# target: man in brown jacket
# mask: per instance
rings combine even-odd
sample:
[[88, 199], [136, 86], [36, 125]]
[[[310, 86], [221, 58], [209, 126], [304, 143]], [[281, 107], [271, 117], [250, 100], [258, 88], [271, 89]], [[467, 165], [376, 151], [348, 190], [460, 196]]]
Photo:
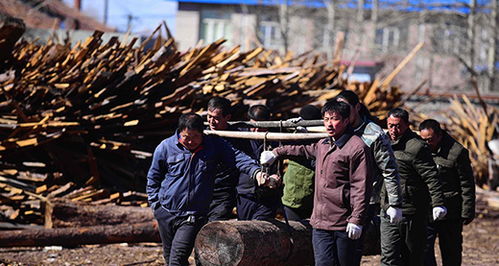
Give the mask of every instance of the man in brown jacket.
[[329, 137], [310, 145], [282, 146], [270, 151], [263, 152], [260, 159], [262, 164], [271, 164], [277, 157], [294, 156], [303, 156], [311, 160], [316, 159], [316, 172], [314, 203], [313, 213], [310, 222], [313, 228], [312, 240], [316, 265], [356, 265], [355, 253], [366, 217], [366, 208], [369, 203], [372, 175], [372, 158], [368, 148], [361, 139], [353, 134], [349, 124], [350, 106], [344, 102], [330, 101], [322, 108], [322, 114]]

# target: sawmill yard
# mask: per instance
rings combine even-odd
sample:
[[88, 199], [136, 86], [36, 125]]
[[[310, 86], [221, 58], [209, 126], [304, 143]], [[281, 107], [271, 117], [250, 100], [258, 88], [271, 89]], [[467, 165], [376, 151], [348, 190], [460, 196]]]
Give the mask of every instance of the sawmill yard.
[[[416, 46], [395, 70], [381, 79], [370, 82], [350, 82], [343, 77], [348, 71], [346, 66], [325, 64], [313, 53], [280, 55], [274, 51], [259, 48], [241, 52], [240, 47], [222, 47], [223, 40], [180, 51], [167, 28], [162, 26], [140, 45], [135, 45], [136, 40], [121, 43], [116, 37], [103, 42], [102, 32], [97, 31], [85, 41], [75, 44], [50, 42], [42, 44], [20, 40], [24, 29], [22, 22], [12, 20], [0, 25], [0, 32], [11, 32], [0, 37], [0, 79], [0, 227], [7, 230], [0, 232], [0, 265], [160, 265], [164, 263], [157, 233], [144, 191], [147, 171], [155, 145], [173, 133], [179, 116], [187, 112], [205, 113], [208, 100], [214, 95], [230, 99], [234, 106], [234, 120], [246, 120], [245, 113], [251, 103], [266, 103], [273, 111], [275, 120], [284, 120], [296, 115], [296, 110], [309, 103], [320, 106], [343, 90], [349, 89], [357, 93], [369, 111], [383, 123], [389, 110], [395, 107], [407, 107], [408, 91], [390, 84], [394, 78], [423, 45]], [[450, 100], [442, 121], [448, 132], [469, 149], [478, 192], [477, 217], [474, 222], [464, 228], [463, 265], [499, 265], [499, 213], [497, 192], [490, 192], [480, 189], [486, 187], [488, 174], [487, 162], [491, 155], [485, 145], [496, 134], [499, 112], [497, 107], [484, 103], [480, 105], [463, 96]], [[412, 123], [416, 125], [429, 115], [410, 110]], [[364, 265], [379, 265], [379, 256], [367, 256], [362, 260]], [[93, 232], [98, 239], [83, 234]]]
[[[70, 248], [57, 246], [32, 248], [28, 247], [8, 248], [0, 248], [0, 265], [164, 265], [160, 243], [150, 243], [130, 244], [122, 243], [120, 244], [98, 245], [86, 245]], [[469, 225], [464, 227], [463, 260], [463, 265], [499, 265], [499, 209], [495, 209], [488, 206], [483, 194], [478, 194], [477, 213], [477, 218]], [[379, 265], [380, 255], [375, 256], [364, 256], [362, 260], [362, 265]], [[499, 193], [489, 193], [487, 197], [490, 199], [499, 200]]]

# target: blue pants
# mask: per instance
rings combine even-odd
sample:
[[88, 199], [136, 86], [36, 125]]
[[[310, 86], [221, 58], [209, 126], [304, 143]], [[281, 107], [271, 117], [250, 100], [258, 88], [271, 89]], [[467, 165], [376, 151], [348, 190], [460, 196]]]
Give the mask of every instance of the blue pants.
[[277, 209], [280, 204], [280, 199], [276, 197], [265, 198], [263, 199], [259, 199], [253, 194], [239, 194], [237, 198], [237, 210], [238, 220], [266, 220], [270, 219], [275, 218]]
[[176, 265], [189, 265], [188, 259], [193, 249], [196, 236], [200, 229], [206, 222], [206, 218], [201, 218], [197, 217], [192, 221], [188, 221], [188, 217], [182, 216], [177, 216], [169, 212], [162, 207], [158, 207], [154, 212], [154, 216], [158, 222], [158, 228], [162, 242], [163, 248], [163, 255], [167, 264], [171, 266]]
[[317, 266], [324, 266], [328, 265], [333, 266], [337, 265], [342, 266], [358, 265], [355, 254], [360, 241], [350, 239], [345, 231], [334, 231], [317, 229], [313, 228], [312, 240], [314, 252], [315, 264]]

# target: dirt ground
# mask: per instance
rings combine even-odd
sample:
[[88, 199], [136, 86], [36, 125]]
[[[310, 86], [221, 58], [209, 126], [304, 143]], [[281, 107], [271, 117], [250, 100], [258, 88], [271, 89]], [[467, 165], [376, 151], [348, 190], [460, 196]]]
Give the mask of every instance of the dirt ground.
[[[75, 248], [45, 247], [47, 248], [6, 248], [0, 249], [0, 265], [163, 265], [163, 261], [160, 244], [155, 243], [143, 243], [139, 244], [88, 245]], [[499, 265], [499, 209], [493, 209], [485, 207], [484, 201], [478, 201], [477, 207], [478, 215], [474, 222], [464, 228], [463, 259], [463, 265]], [[380, 256], [365, 256], [362, 260], [362, 265], [379, 265], [380, 260]], [[437, 250], [437, 257], [439, 253]]]

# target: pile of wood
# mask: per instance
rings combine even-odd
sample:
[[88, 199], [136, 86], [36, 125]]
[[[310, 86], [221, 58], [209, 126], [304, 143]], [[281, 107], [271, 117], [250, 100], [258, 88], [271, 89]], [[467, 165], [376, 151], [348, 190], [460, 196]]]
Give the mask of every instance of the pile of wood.
[[450, 122], [446, 126], [454, 137], [468, 149], [470, 153], [470, 157], [475, 178], [476, 183], [480, 186], [487, 184], [488, 172], [488, 161], [491, 155], [487, 147], [487, 142], [491, 140], [498, 133], [499, 113], [499, 109], [485, 105], [486, 110], [481, 106], [473, 105], [467, 97], [464, 96], [460, 98], [455, 97], [451, 102], [451, 112], [446, 114]]
[[180, 52], [166, 27], [160, 27], [139, 46], [134, 39], [123, 43], [114, 38], [104, 43], [101, 37], [102, 33], [97, 31], [84, 42], [75, 45], [54, 43], [40, 44], [17, 41], [25, 28], [15, 23], [11, 34], [1, 36], [0, 44], [6, 45], [0, 77], [0, 202], [3, 219], [44, 224], [44, 198], [65, 196], [68, 200], [136, 205], [146, 205], [145, 195], [129, 191], [144, 191], [146, 174], [154, 148], [163, 138], [173, 132], [180, 114], [191, 111], [197, 112], [204, 111], [208, 101], [214, 94], [232, 99], [235, 106], [242, 106], [244, 99], [263, 100], [273, 109], [277, 117], [286, 118], [293, 108], [335, 96], [323, 93], [349, 88], [370, 99], [370, 103], [378, 106], [376, 110], [388, 110], [400, 104], [401, 92], [386, 85], [349, 83], [342, 76], [346, 69], [321, 63], [318, 56], [308, 53], [294, 57], [289, 54], [283, 57], [259, 47], [243, 53], [238, 46], [228, 50], [222, 49], [223, 40]]

